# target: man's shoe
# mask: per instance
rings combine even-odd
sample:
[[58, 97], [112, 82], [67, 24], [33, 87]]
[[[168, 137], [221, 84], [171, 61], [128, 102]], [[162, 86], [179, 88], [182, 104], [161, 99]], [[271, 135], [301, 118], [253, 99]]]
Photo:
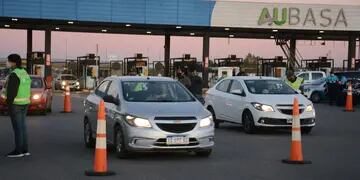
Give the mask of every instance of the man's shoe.
[[25, 155], [22, 153], [20, 153], [16, 151], [13, 151], [9, 153], [8, 152], [7, 157], [11, 158], [15, 158], [22, 157]]
[[28, 151], [24, 151], [23, 154], [25, 156], [30, 156], [31, 155]]

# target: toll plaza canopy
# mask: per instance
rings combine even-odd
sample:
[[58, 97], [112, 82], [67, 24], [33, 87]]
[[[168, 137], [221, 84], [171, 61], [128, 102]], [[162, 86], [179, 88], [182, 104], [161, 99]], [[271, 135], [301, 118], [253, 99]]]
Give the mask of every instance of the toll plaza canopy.
[[[93, 0], [0, 0], [0, 20], [2, 27], [13, 28], [49, 29], [67, 31], [73, 31], [100, 32], [106, 28], [106, 32], [113, 33], [123, 33], [146, 34], [157, 34], [161, 35], [167, 33], [174, 35], [196, 35], [200, 36], [205, 33], [211, 36], [229, 36], [230, 31], [236, 37], [261, 38], [267, 38], [274, 33], [270, 30], [276, 29], [283, 33], [295, 33], [298, 39], [316, 39], [320, 30], [328, 32], [323, 35], [324, 39], [331, 39], [348, 40], [349, 33], [358, 36], [360, 32], [360, 6], [348, 5], [281, 4], [275, 3], [251, 3], [228, 1], [186, 0], [103, 0], [99, 1]], [[127, 25], [132, 28], [123, 28]]]

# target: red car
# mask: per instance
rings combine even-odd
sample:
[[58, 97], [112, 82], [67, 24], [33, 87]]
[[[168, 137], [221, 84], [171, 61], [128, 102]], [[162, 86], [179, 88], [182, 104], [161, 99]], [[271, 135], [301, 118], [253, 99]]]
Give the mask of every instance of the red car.
[[[31, 103], [28, 108], [28, 113], [39, 112], [45, 116], [47, 112], [51, 112], [52, 99], [53, 95], [52, 90], [50, 86], [47, 86], [46, 81], [40, 76], [30, 75], [31, 79], [32, 79], [31, 86]], [[7, 112], [8, 108], [5, 102], [5, 101], [4, 97], [0, 96], [0, 112], [1, 114], [5, 114]]]

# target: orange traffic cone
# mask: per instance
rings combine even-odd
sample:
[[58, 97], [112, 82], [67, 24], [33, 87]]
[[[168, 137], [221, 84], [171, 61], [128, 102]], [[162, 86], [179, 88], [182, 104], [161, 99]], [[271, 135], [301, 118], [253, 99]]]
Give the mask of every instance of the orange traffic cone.
[[96, 145], [94, 163], [93, 170], [87, 171], [86, 170], [85, 175], [90, 176], [108, 176], [115, 175], [115, 173], [111, 171], [108, 171], [107, 166], [107, 147], [106, 132], [106, 128], [105, 109], [104, 102], [105, 101], [101, 100], [99, 105], [98, 116], [97, 130], [96, 141]]
[[71, 108], [72, 110], [71, 103], [71, 99], [70, 90], [69, 86], [67, 86], [65, 87], [64, 98], [64, 109], [63, 113], [70, 113], [72, 112]]
[[283, 163], [294, 164], [309, 164], [312, 162], [310, 161], [304, 161], [303, 158], [302, 150], [301, 135], [301, 130], [299, 112], [299, 106], [298, 99], [296, 98], [294, 99], [293, 108], [293, 112], [292, 131], [292, 137], [291, 148], [290, 157], [291, 158], [282, 160]]
[[348, 86], [346, 101], [345, 111], [348, 112], [354, 112], [353, 105], [352, 91], [352, 87], [351, 82]]

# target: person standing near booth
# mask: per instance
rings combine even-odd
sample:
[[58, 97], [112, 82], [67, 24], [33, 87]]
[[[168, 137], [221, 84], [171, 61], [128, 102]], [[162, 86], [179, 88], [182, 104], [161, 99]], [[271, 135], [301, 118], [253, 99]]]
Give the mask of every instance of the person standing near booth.
[[300, 77], [295, 76], [294, 72], [292, 70], [288, 70], [287, 72], [287, 76], [285, 82], [291, 87], [298, 92], [300, 92], [300, 88], [303, 83], [304, 83], [304, 79]]
[[328, 92], [327, 95], [329, 99], [329, 105], [333, 105], [334, 102], [336, 102], [336, 100], [338, 93], [338, 88], [340, 88], [340, 86], [338, 84], [339, 80], [337, 76], [335, 75], [333, 71], [331, 71], [329, 76], [326, 79], [327, 88]]
[[4, 90], [1, 95], [6, 99], [6, 103], [9, 109], [9, 113], [11, 120], [14, 132], [15, 138], [15, 149], [11, 152], [7, 154], [7, 157], [13, 158], [16, 157], [21, 157], [30, 155], [28, 150], [28, 146], [26, 122], [25, 123], [28, 104], [30, 104], [31, 90], [31, 79], [26, 70], [21, 67], [21, 57], [17, 54], [12, 54], [8, 56], [7, 66], [12, 70], [8, 77], [6, 81]]

